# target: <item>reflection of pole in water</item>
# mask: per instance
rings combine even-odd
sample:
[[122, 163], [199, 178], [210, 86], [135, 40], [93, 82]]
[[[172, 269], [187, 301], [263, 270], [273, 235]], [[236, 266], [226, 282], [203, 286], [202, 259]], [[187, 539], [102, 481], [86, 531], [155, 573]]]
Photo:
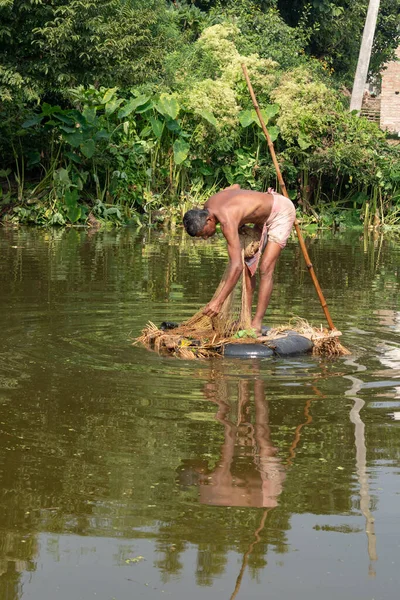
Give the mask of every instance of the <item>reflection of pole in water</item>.
[[[270, 434], [268, 412], [268, 405], [260, 400], [264, 397], [264, 385], [262, 380], [257, 379], [254, 384], [255, 400], [256, 422], [257, 440], [263, 440], [264, 452], [267, 456], [271, 457], [270, 448]], [[254, 533], [254, 538], [243, 556], [241, 568], [237, 578], [234, 590], [229, 600], [234, 600], [239, 592], [245, 570], [247, 566], [249, 558], [255, 547], [261, 540], [260, 534], [265, 527], [267, 516], [273, 507], [272, 505], [263, 511], [262, 517], [259, 525], [257, 529]], [[294, 439], [289, 450], [289, 456], [287, 462], [287, 467], [291, 465], [295, 457], [297, 446], [300, 440], [302, 428], [312, 422], [312, 417], [309, 412], [312, 399], [308, 399], [306, 403], [304, 410], [305, 421], [296, 427]], [[313, 386], [316, 395], [321, 395], [321, 392]], [[241, 422], [239, 418], [238, 424]]]
[[229, 600], [234, 600], [238, 593], [239, 592], [242, 580], [248, 561], [248, 559], [252, 552], [255, 546], [260, 540], [260, 534], [264, 527], [268, 513], [272, 507], [264, 510], [262, 518], [258, 527], [254, 534], [255, 539], [253, 540], [248, 549], [243, 556], [242, 565], [238, 576], [236, 582], [235, 588]]
[[289, 449], [289, 456], [287, 460], [287, 464], [289, 467], [292, 463], [296, 455], [296, 451], [298, 444], [300, 440], [301, 432], [302, 428], [312, 422], [312, 417], [309, 412], [311, 405], [312, 400], [311, 398], [306, 401], [304, 410], [305, 422], [297, 425], [293, 441]]
[[[205, 396], [218, 407], [215, 418], [224, 428], [224, 439], [220, 452], [220, 458], [217, 464], [211, 471], [204, 465], [185, 465], [181, 470], [182, 476], [193, 475], [193, 470], [197, 473], [196, 482], [199, 488], [200, 503], [224, 506], [245, 506], [262, 507], [260, 523], [252, 535], [252, 540], [242, 558], [242, 564], [230, 600], [234, 600], [239, 593], [249, 559], [256, 545], [261, 542], [261, 535], [266, 526], [268, 513], [278, 505], [278, 500], [287, 471], [295, 458], [297, 447], [301, 440], [302, 429], [313, 421], [310, 411], [312, 400], [323, 395], [316, 387], [312, 387], [313, 395], [306, 402], [304, 408], [304, 419], [297, 425], [285, 465], [273, 445], [271, 438], [268, 403], [265, 393], [265, 383], [258, 373], [251, 373], [254, 384], [254, 420], [250, 418], [251, 379], [241, 378], [238, 382], [238, 394], [237, 413], [231, 416], [232, 408], [229, 398], [228, 380], [213, 370], [210, 380], [204, 387]], [[242, 471], [237, 475], [233, 473], [235, 458], [235, 448], [239, 451], [239, 455], [248, 457], [256, 470], [247, 474]]]
[[[356, 395], [362, 387], [363, 382], [359, 379], [353, 376], [346, 376], [353, 384], [351, 388], [344, 393], [355, 402], [350, 412], [350, 421], [354, 424], [355, 430], [356, 462], [357, 471], [360, 488], [360, 509], [366, 520], [366, 531], [368, 542], [368, 552], [370, 561], [377, 561], [376, 540], [374, 520], [370, 508], [371, 502], [367, 469], [365, 434], [365, 425], [361, 419], [360, 412], [366, 403]], [[356, 367], [358, 371], [364, 371], [366, 367], [359, 365], [350, 359], [345, 363]], [[374, 577], [376, 574], [374, 567], [370, 563], [369, 570], [369, 574]]]

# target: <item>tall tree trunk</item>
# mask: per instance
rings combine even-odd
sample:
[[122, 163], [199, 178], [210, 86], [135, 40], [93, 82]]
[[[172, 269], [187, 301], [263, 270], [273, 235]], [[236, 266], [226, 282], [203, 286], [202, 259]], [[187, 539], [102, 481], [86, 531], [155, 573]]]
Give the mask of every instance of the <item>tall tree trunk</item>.
[[356, 110], [360, 113], [364, 91], [367, 78], [370, 60], [376, 25], [380, 2], [380, 0], [370, 0], [361, 45], [358, 61], [351, 98], [350, 107], [351, 111]]

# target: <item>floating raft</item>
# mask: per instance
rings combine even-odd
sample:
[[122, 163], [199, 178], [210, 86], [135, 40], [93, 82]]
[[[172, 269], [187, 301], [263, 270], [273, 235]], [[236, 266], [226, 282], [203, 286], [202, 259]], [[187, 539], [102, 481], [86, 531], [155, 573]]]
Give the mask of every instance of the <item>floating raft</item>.
[[246, 332], [240, 332], [231, 338], [222, 338], [216, 333], [208, 337], [188, 335], [181, 331], [180, 325], [169, 322], [164, 322], [158, 327], [151, 322], [148, 323], [134, 343], [143, 345], [147, 348], [158, 353], [184, 359], [203, 359], [212, 357], [251, 358], [286, 357], [310, 353], [315, 355], [334, 356], [342, 356], [350, 353], [339, 341], [342, 332], [312, 327], [305, 321], [297, 318], [294, 323], [271, 329], [264, 328], [262, 336], [257, 338], [250, 336], [246, 338]]

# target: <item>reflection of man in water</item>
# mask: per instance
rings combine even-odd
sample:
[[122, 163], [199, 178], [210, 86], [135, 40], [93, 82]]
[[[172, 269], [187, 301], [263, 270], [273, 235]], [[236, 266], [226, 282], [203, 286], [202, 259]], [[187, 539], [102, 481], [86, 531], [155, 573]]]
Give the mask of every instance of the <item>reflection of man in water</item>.
[[215, 418], [224, 426], [225, 432], [220, 459], [214, 469], [208, 471], [205, 461], [185, 461], [180, 476], [181, 482], [188, 482], [188, 478], [195, 476], [199, 489], [200, 503], [224, 506], [274, 507], [278, 505], [277, 498], [282, 490], [282, 484], [285, 478], [285, 472], [280, 460], [276, 455], [277, 449], [272, 445], [268, 420], [268, 407], [265, 399], [264, 382], [258, 378], [254, 383], [254, 425], [245, 419], [251, 414], [250, 399], [250, 380], [239, 381], [239, 402], [237, 424], [233, 422], [232, 417], [228, 419], [231, 407], [218, 385], [226, 386], [227, 382], [221, 380], [207, 384], [205, 391], [207, 397], [218, 405], [218, 410]]

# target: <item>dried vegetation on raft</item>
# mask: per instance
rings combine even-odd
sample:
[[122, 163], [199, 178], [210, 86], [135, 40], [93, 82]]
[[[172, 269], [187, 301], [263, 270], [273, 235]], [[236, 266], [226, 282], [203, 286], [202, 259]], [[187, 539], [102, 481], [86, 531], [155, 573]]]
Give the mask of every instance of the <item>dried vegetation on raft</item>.
[[312, 327], [307, 321], [299, 318], [292, 319], [289, 323], [269, 330], [267, 335], [256, 338], [251, 336], [251, 331], [240, 334], [236, 333], [227, 337], [223, 335], [217, 321], [204, 315], [200, 316], [196, 315], [196, 319], [193, 318], [174, 329], [170, 330], [159, 329], [152, 321], [146, 325], [141, 334], [134, 342], [158, 353], [185, 359], [203, 359], [213, 357], [224, 356], [224, 347], [228, 344], [238, 343], [243, 344], [263, 344], [273, 349], [274, 342], [287, 336], [289, 331], [294, 331], [310, 340], [313, 344], [312, 355], [335, 357], [351, 354], [339, 341], [341, 332], [335, 330], [331, 331], [325, 328]]

